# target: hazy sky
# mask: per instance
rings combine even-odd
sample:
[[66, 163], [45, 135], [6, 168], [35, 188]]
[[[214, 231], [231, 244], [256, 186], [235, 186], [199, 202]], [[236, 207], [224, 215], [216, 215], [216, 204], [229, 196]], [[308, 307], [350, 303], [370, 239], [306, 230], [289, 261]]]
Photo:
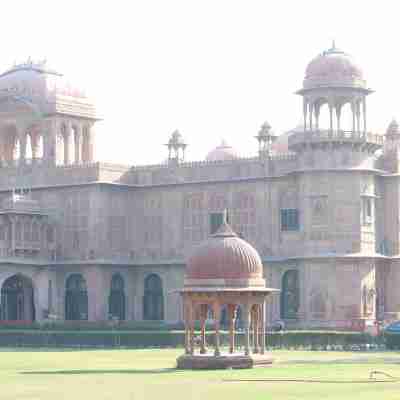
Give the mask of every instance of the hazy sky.
[[97, 159], [132, 164], [158, 163], [166, 159], [167, 151], [163, 146], [172, 131], [178, 127], [189, 145], [187, 152], [188, 159], [201, 159], [224, 138], [243, 154], [254, 154], [258, 148], [254, 137], [263, 121], [268, 120], [275, 132], [279, 134], [297, 125], [302, 117], [301, 98], [292, 93], [300, 88], [307, 63], [320, 52], [330, 47], [333, 37], [339, 48], [353, 55], [362, 67], [369, 86], [377, 91], [368, 98], [368, 124], [370, 129], [383, 132], [394, 115], [400, 118], [400, 62], [399, 29], [400, 7], [397, 1], [322, 1], [182, 0], [104, 1], [80, 0], [9, 1], [2, 5], [0, 69], [8, 69], [15, 61], [24, 61], [30, 56], [34, 59], [47, 58], [50, 66], [65, 74], [75, 85], [82, 86], [93, 97], [104, 120], [97, 125]]

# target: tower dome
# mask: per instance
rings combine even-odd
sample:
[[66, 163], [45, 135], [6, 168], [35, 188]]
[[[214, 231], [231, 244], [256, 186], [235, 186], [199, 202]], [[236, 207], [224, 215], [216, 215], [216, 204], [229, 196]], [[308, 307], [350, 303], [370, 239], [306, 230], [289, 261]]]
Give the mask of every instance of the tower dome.
[[233, 160], [239, 158], [239, 157], [235, 149], [231, 146], [224, 140], [222, 140], [221, 144], [211, 151], [210, 151], [206, 157], [206, 161], [222, 161]]
[[363, 76], [363, 71], [353, 59], [352, 57], [336, 47], [334, 42], [331, 48], [325, 51], [313, 59], [307, 66], [305, 76], [303, 83], [303, 88], [307, 89], [323, 87], [343, 87], [366, 88], [366, 82]]
[[185, 278], [185, 287], [207, 287], [238, 288], [261, 287], [265, 288], [265, 281], [263, 278], [263, 267], [261, 259], [257, 251], [247, 242], [237, 236], [226, 222], [223, 222], [217, 232], [208, 240], [196, 248], [188, 259], [186, 267]]

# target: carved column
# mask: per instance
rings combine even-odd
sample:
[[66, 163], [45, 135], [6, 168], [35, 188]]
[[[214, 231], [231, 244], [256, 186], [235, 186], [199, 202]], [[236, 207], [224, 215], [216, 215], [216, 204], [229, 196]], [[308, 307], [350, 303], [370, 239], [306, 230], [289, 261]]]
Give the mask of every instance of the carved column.
[[200, 350], [200, 354], [205, 354], [207, 353], [206, 344], [206, 322], [207, 318], [208, 306], [207, 304], [202, 304], [200, 307], [200, 323], [201, 335]]
[[260, 350], [261, 354], [265, 354], [266, 342], [266, 333], [265, 329], [266, 323], [266, 298], [264, 298], [263, 302], [260, 306]]
[[330, 122], [330, 132], [334, 131], [333, 130], [333, 105], [330, 103], [328, 103], [329, 110]]
[[313, 121], [312, 123], [313, 117], [313, 103], [310, 102], [309, 105], [309, 130], [312, 131], [313, 129]]
[[259, 305], [257, 304], [253, 306], [252, 311], [252, 315], [253, 335], [253, 351], [255, 354], [259, 353], [259, 337], [258, 333], [259, 329]]
[[245, 344], [244, 342], [245, 355], [249, 355], [251, 353], [250, 346], [250, 329], [251, 315], [250, 317], [251, 306], [248, 304], [244, 304], [242, 308], [243, 310], [243, 318], [245, 334]]
[[352, 101], [351, 103], [352, 119], [352, 132], [354, 133], [356, 130], [356, 106], [355, 101]]
[[57, 123], [55, 119], [45, 119], [41, 122], [40, 129], [42, 134], [43, 140], [43, 162], [49, 164], [56, 164], [57, 158]]
[[364, 129], [364, 134], [366, 134], [367, 130], [367, 124], [366, 107], [366, 99], [364, 96], [363, 100], [362, 105], [363, 103], [363, 117], [364, 127], [363, 131]]
[[193, 301], [191, 302], [190, 315], [190, 354], [192, 355], [194, 354], [195, 346], [194, 337], [195, 317], [195, 305]]
[[94, 134], [95, 136], [94, 127], [93, 129], [94, 122], [92, 122], [89, 126], [88, 124], [87, 133], [88, 137], [87, 146], [87, 162], [92, 162], [94, 158]]
[[303, 98], [303, 110], [304, 126], [304, 131], [308, 130], [307, 129], [307, 110], [308, 106], [307, 102], [305, 98]]
[[228, 307], [229, 330], [229, 353], [234, 353], [235, 345], [235, 329], [236, 309], [236, 305], [232, 304], [229, 304]]
[[80, 163], [82, 162], [82, 147], [83, 143], [82, 136], [82, 129], [81, 125], [78, 124], [75, 129], [74, 134], [75, 154], [75, 163], [79, 164]]
[[21, 164], [25, 164], [26, 160], [26, 152], [27, 138], [26, 125], [21, 123], [16, 125], [17, 135], [18, 141], [19, 139], [20, 148], [19, 163]]
[[15, 228], [16, 222], [16, 217], [14, 216], [10, 216], [10, 254], [12, 257], [15, 253], [16, 241], [16, 226]]
[[337, 125], [337, 131], [339, 132], [341, 128], [340, 126], [341, 114], [341, 106], [340, 104], [336, 104], [335, 110], [336, 108]]
[[187, 296], [188, 295], [185, 295], [183, 305], [184, 303], [184, 313], [185, 333], [185, 354], [190, 354], [190, 321], [189, 304], [189, 300]]
[[68, 122], [63, 125], [63, 129], [64, 149], [64, 164], [67, 165], [71, 163], [71, 151], [72, 129], [71, 124]]
[[356, 106], [356, 112], [357, 128], [357, 132], [359, 133], [361, 132], [360, 119], [360, 114], [361, 114], [360, 110], [361, 106], [360, 101], [357, 101]]
[[220, 335], [219, 337], [221, 311], [220, 305], [218, 301], [215, 301], [213, 305], [214, 322], [215, 330], [215, 350], [214, 355], [219, 357], [220, 353]]
[[315, 111], [315, 128], [318, 132], [319, 128], [319, 122], [320, 110], [320, 106], [317, 102], [314, 107]]

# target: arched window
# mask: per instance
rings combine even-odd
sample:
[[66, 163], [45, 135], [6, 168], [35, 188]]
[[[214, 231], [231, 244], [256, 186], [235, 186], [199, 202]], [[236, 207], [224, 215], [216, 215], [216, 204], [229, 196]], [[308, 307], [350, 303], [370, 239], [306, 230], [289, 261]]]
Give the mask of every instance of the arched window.
[[109, 313], [110, 317], [117, 318], [120, 320], [126, 320], [125, 313], [125, 303], [124, 282], [123, 278], [119, 273], [112, 275], [111, 285], [111, 289], [109, 299]]
[[143, 320], [164, 320], [163, 296], [162, 282], [160, 277], [156, 274], [152, 274], [147, 277], [145, 281], [144, 289], [143, 308]]
[[1, 289], [1, 320], [26, 321], [30, 322], [35, 320], [34, 296], [32, 280], [22, 275], [14, 275], [5, 281]]
[[297, 318], [297, 314], [299, 306], [299, 289], [298, 270], [289, 270], [284, 273], [282, 280], [281, 303], [281, 319], [290, 319]]
[[65, 320], [88, 320], [88, 299], [86, 282], [81, 274], [72, 274], [66, 281], [65, 309]]

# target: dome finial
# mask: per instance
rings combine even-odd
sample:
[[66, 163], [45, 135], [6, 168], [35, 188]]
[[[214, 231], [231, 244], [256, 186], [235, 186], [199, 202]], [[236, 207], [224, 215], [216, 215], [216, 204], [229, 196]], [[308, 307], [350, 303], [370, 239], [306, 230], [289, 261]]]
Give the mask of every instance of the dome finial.
[[333, 39], [332, 42], [332, 49], [336, 49], [335, 39]]

